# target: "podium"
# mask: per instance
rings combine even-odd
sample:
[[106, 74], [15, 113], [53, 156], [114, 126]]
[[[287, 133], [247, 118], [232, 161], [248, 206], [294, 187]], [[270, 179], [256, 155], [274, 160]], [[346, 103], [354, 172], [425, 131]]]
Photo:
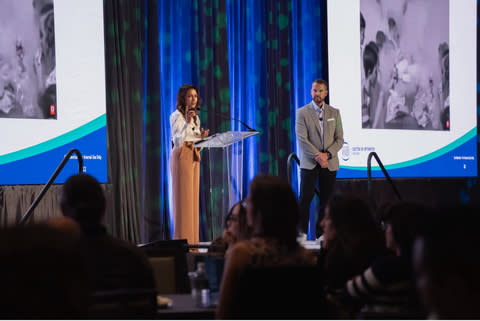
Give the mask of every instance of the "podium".
[[[205, 199], [204, 208], [207, 219], [207, 224], [210, 228], [209, 233], [212, 240], [222, 235], [223, 230], [224, 220], [231, 206], [240, 200], [247, 196], [243, 194], [243, 168], [244, 140], [249, 137], [259, 135], [259, 131], [230, 131], [222, 133], [218, 133], [208, 137], [201, 141], [195, 143], [195, 147], [201, 147], [208, 150], [203, 150], [201, 154], [202, 162], [206, 159], [208, 168], [202, 167], [203, 172], [200, 178], [202, 184], [206, 184], [209, 193]], [[239, 177], [238, 181], [235, 177]]]

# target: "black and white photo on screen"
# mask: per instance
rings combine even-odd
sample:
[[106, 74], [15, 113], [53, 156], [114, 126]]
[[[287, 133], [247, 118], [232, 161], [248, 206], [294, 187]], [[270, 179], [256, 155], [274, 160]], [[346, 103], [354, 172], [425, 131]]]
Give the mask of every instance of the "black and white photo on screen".
[[431, 130], [449, 131], [450, 127], [449, 38], [449, 0], [360, 0], [360, 4], [361, 90], [362, 128], [383, 129]]
[[22, 118], [45, 119], [57, 119], [56, 86], [55, 34], [54, 27], [54, 11], [53, 0], [1, 0], [0, 5], [0, 69], [0, 118]]

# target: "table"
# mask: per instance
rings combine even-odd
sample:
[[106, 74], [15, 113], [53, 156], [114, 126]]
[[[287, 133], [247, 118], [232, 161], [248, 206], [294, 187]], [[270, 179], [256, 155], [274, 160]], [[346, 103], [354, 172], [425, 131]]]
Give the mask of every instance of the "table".
[[161, 295], [161, 296], [169, 298], [173, 301], [172, 307], [166, 308], [161, 308], [157, 309], [157, 316], [162, 319], [215, 319], [215, 306], [205, 308], [196, 306], [191, 294], [168, 294], [166, 295]]

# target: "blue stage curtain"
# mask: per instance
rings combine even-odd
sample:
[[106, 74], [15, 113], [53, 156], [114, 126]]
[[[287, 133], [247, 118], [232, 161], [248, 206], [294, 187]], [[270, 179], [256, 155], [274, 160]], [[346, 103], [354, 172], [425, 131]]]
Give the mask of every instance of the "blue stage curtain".
[[[156, 2], [158, 6], [158, 28], [156, 41], [159, 46], [159, 57], [150, 57], [151, 60], [158, 60], [158, 70], [152, 70], [159, 74], [158, 90], [147, 94], [147, 101], [152, 100], [157, 101], [156, 92], [159, 96], [157, 113], [149, 113], [145, 119], [146, 125], [152, 128], [156, 126], [159, 132], [160, 143], [156, 145], [154, 152], [160, 157], [158, 177], [152, 177], [153, 180], [158, 179], [161, 186], [158, 197], [152, 201], [156, 201], [161, 212], [157, 215], [163, 218], [157, 225], [156, 231], [161, 230], [168, 224], [168, 235], [173, 235], [173, 222], [171, 184], [169, 162], [172, 149], [171, 142], [171, 135], [169, 119], [170, 115], [175, 109], [177, 90], [183, 84], [187, 83], [198, 84], [195, 60], [197, 34], [194, 30], [195, 9], [190, 0], [167, 1], [150, 1], [146, 2]], [[150, 233], [150, 240], [159, 239], [157, 233]], [[158, 138], [149, 135], [156, 133], [151, 131], [146, 136], [146, 140]], [[146, 172], [146, 176], [158, 174]], [[163, 232], [162, 239], [166, 238]]]
[[144, 147], [143, 170], [142, 174], [144, 183], [143, 190], [143, 209], [144, 227], [142, 240], [146, 242], [161, 239], [169, 239], [171, 235], [168, 215], [169, 211], [169, 204], [161, 195], [168, 195], [168, 179], [163, 176], [168, 172], [168, 159], [164, 157], [163, 151], [164, 143], [165, 127], [161, 124], [163, 111], [160, 98], [159, 86], [162, 73], [159, 72], [162, 65], [159, 59], [158, 22], [159, 24], [157, 1], [146, 1], [146, 15], [144, 24], [146, 39], [143, 57], [144, 61], [144, 91], [143, 95], [144, 109]]
[[[212, 134], [231, 130], [229, 119], [230, 111], [230, 100], [228, 54], [227, 17], [225, 0], [194, 0], [195, 15], [192, 19], [195, 23], [193, 32], [196, 36], [197, 48], [196, 53], [198, 58], [196, 65], [196, 71], [198, 75], [198, 86], [203, 99], [202, 108], [205, 112], [200, 112], [202, 127], [210, 129]], [[209, 152], [205, 151], [202, 154], [200, 181], [200, 240], [211, 240], [223, 234], [223, 219], [227, 214], [222, 206], [224, 195], [229, 190], [223, 185], [210, 181], [211, 177], [222, 177], [229, 166], [226, 159], [210, 159]]]
[[[241, 1], [227, 0], [227, 20], [229, 51], [230, 86], [231, 98], [231, 117], [242, 121], [250, 127], [263, 132], [262, 128], [257, 127], [257, 115], [260, 119], [260, 109], [265, 107], [267, 97], [265, 75], [265, 6], [263, 1], [249, 0]], [[242, 159], [235, 158], [232, 166], [233, 174], [234, 189], [237, 193], [238, 199], [246, 197], [249, 183], [258, 172], [258, 149], [257, 142], [261, 139], [261, 135], [244, 140], [243, 151], [240, 145], [233, 146], [233, 155], [242, 155]], [[248, 130], [238, 121], [233, 120], [231, 126], [234, 131], [244, 131]]]
[[[158, 28], [160, 88], [160, 110], [159, 119], [146, 119], [158, 124], [161, 129], [161, 148], [158, 152], [162, 155], [160, 179], [168, 189], [163, 187], [158, 198], [163, 211], [168, 211], [170, 222], [173, 222], [171, 207], [172, 198], [170, 172], [168, 164], [171, 152], [171, 138], [169, 116], [175, 109], [176, 96], [178, 89], [182, 84], [189, 83], [195, 84], [199, 89], [199, 93], [203, 100], [202, 108], [208, 113], [200, 113], [203, 128], [210, 128], [212, 132], [222, 132], [230, 129], [230, 123], [224, 121], [230, 114], [229, 106], [230, 94], [229, 90], [228, 55], [228, 44], [226, 30], [225, 0], [179, 0], [177, 1], [158, 1]], [[220, 199], [221, 187], [210, 192], [208, 188], [210, 184], [208, 175], [202, 175], [211, 171], [224, 170], [220, 166], [209, 168], [208, 154], [202, 152], [200, 201], [200, 240], [209, 240], [213, 239], [212, 226], [222, 225], [223, 213], [215, 213], [215, 205], [211, 205], [210, 199]], [[170, 231], [173, 236], [173, 225], [169, 225]]]
[[[278, 175], [286, 178], [286, 161], [289, 153], [297, 151], [294, 132], [295, 110], [312, 100], [309, 93], [312, 80], [322, 77], [322, 54], [323, 24], [320, 20], [323, 1], [305, 0], [267, 1], [241, 0], [181, 0], [177, 1], [158, 1], [159, 87], [159, 104], [158, 115], [147, 111], [145, 120], [148, 127], [158, 123], [161, 148], [158, 152], [161, 156], [159, 176], [160, 192], [158, 199], [160, 211], [169, 213], [168, 218], [172, 222], [169, 159], [171, 151], [169, 116], [174, 110], [177, 90], [182, 83], [192, 83], [198, 85], [204, 101], [203, 108], [217, 112], [242, 121], [262, 132], [258, 136], [246, 140], [242, 151], [238, 146], [233, 149], [233, 156], [242, 153], [243, 161], [242, 169], [237, 158], [233, 157], [233, 187], [239, 197], [247, 195], [249, 182], [259, 172]], [[201, 200], [201, 240], [209, 240], [217, 236], [212, 234], [211, 224], [219, 224], [225, 213], [213, 213], [206, 200]], [[236, 121], [226, 122], [209, 114], [201, 114], [202, 123], [213, 131], [238, 130], [248, 130]], [[293, 171], [294, 188], [297, 192], [297, 173]], [[149, 135], [154, 131], [148, 131], [145, 140], [154, 139]], [[147, 101], [158, 98], [147, 94]], [[207, 185], [206, 178], [202, 176], [202, 186]], [[201, 195], [209, 195], [207, 191], [201, 189]], [[205, 173], [206, 161], [200, 170]], [[173, 226], [168, 227], [173, 233]]]
[[[247, 139], [243, 152], [243, 168], [238, 168], [239, 164], [234, 164], [234, 181], [243, 188], [243, 196], [247, 194], [248, 184], [258, 172], [273, 174], [286, 177], [287, 173], [286, 163], [288, 155], [292, 152], [298, 153], [294, 130], [296, 109], [310, 102], [310, 91], [313, 80], [323, 77], [322, 46], [325, 33], [322, 17], [325, 3], [317, 0], [261, 1], [247, 0], [243, 1], [227, 0], [227, 18], [229, 41], [229, 56], [231, 103], [231, 118], [241, 119], [262, 133], [254, 139]], [[298, 193], [298, 175], [296, 170], [292, 170], [292, 182], [294, 190]], [[315, 222], [318, 206], [316, 202], [312, 202], [314, 214], [311, 219], [311, 227]], [[234, 130], [245, 130], [242, 125], [235, 121], [231, 124]], [[311, 228], [310, 239], [314, 236], [315, 230]]]

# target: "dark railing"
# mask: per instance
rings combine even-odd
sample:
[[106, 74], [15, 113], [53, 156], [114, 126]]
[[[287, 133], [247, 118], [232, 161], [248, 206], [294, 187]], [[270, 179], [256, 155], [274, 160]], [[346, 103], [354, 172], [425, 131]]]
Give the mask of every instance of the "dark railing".
[[386, 170], [379, 157], [375, 152], [371, 152], [368, 156], [367, 161], [368, 186], [368, 193], [369, 197], [373, 204], [372, 186], [371, 167], [371, 160], [373, 156], [375, 158], [383, 173], [385, 177], [390, 184], [398, 199], [398, 200], [402, 200], [401, 196], [394, 183]]
[[[392, 187], [393, 190], [399, 200], [402, 200], [401, 196], [399, 192], [387, 171], [378, 156], [375, 152], [371, 152], [368, 156], [367, 163], [368, 185], [368, 193], [369, 197], [373, 204], [372, 186], [371, 167], [371, 160], [373, 156], [375, 158], [383, 173], [385, 177]], [[292, 180], [291, 170], [292, 168], [292, 161], [296, 161], [299, 166], [300, 164], [299, 159], [295, 153], [291, 153], [288, 157], [287, 162], [287, 173], [288, 183], [291, 184]], [[318, 188], [315, 188], [315, 193], [319, 196], [319, 192]]]
[[300, 163], [300, 161], [296, 154], [295, 153], [291, 153], [288, 157], [287, 162], [287, 173], [288, 183], [291, 184], [292, 176], [291, 178], [292, 159], [295, 160], [299, 167]]
[[19, 220], [18, 225], [22, 225], [29, 219], [32, 214], [34, 210], [56, 178], [64, 167], [70, 158], [73, 153], [77, 154], [78, 161], [79, 165], [79, 174], [83, 173], [83, 158], [79, 150], [75, 149], [71, 149], [66, 155], [60, 164], [40, 192], [21, 219]]
[[[296, 154], [294, 153], [292, 153], [288, 156], [287, 161], [287, 175], [288, 183], [291, 185], [292, 178], [291, 177], [292, 159], [296, 161], [297, 165], [300, 166], [300, 161]], [[320, 193], [317, 187], [315, 187], [315, 191], [316, 195], [320, 197]]]

